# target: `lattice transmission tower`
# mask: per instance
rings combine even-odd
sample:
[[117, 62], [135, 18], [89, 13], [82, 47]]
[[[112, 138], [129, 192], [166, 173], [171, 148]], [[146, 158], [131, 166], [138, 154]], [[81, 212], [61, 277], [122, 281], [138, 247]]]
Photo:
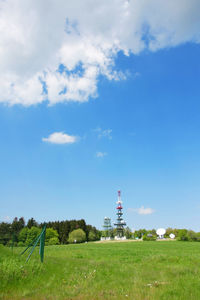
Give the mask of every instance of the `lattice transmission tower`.
[[118, 191], [118, 201], [116, 202], [117, 204], [117, 214], [116, 212], [117, 218], [116, 223], [114, 225], [116, 226], [117, 232], [117, 237], [120, 238], [124, 237], [124, 226], [126, 226], [126, 224], [124, 220], [123, 219], [123, 214], [122, 210], [123, 210], [121, 198], [121, 191]]

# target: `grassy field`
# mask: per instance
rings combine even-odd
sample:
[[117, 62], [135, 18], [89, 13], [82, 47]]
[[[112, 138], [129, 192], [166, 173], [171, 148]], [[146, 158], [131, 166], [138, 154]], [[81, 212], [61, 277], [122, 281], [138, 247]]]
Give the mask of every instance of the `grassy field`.
[[23, 248], [15, 248], [13, 254], [10, 248], [0, 247], [0, 299], [116, 299], [122, 299], [143, 300], [154, 299], [165, 300], [179, 299], [184, 300], [200, 299], [200, 243], [184, 242], [123, 242], [115, 243], [91, 243], [76, 245], [50, 246], [45, 248], [45, 260], [42, 265], [39, 261], [38, 249], [36, 249], [29, 262], [25, 264], [25, 256], [20, 257], [18, 254]]

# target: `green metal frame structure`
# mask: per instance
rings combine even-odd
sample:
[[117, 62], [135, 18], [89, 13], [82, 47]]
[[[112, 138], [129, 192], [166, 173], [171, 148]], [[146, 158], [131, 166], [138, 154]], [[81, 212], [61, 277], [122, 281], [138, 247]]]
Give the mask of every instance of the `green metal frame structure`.
[[29, 244], [26, 248], [20, 255], [22, 255], [30, 248], [31, 248], [29, 252], [29, 254], [26, 260], [26, 262], [29, 260], [35, 248], [38, 244], [40, 242], [39, 252], [40, 256], [40, 259], [42, 263], [44, 260], [44, 249], [45, 243], [46, 229], [46, 225], [44, 225], [40, 234], [31, 244]]

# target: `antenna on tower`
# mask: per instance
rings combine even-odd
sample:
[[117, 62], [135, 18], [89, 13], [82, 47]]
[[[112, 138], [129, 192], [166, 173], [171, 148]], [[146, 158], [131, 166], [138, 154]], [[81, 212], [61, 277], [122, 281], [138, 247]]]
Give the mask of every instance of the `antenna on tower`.
[[122, 203], [121, 198], [121, 192], [122, 191], [118, 190], [118, 201], [115, 203], [119, 204], [117, 203]]

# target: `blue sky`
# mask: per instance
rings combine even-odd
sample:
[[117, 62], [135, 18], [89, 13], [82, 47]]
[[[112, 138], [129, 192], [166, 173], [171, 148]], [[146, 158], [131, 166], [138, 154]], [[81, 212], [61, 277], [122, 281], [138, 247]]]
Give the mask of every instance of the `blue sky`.
[[[21, 83], [29, 75], [18, 66], [13, 72], [12, 66], [8, 66], [17, 79], [8, 78], [16, 90], [12, 88], [9, 93], [0, 93], [1, 102], [0, 107], [0, 168], [1, 204], [0, 217], [1, 221], [23, 216], [27, 219], [33, 216], [38, 222], [42, 221], [85, 218], [86, 222], [100, 228], [106, 215], [111, 217], [113, 223], [116, 217], [115, 209], [117, 198], [117, 190], [121, 189], [124, 208], [124, 218], [130, 228], [184, 227], [199, 230], [200, 198], [199, 174], [200, 166], [200, 125], [199, 110], [200, 45], [194, 38], [196, 33], [192, 32], [188, 38], [188, 32], [182, 40], [177, 38], [179, 31], [176, 32], [177, 41], [172, 43], [167, 40], [171, 32], [169, 26], [166, 41], [163, 45], [154, 31], [153, 21], [149, 21], [154, 35], [153, 41], [159, 43], [152, 46], [148, 45], [138, 50], [126, 42], [116, 49], [113, 45], [108, 48], [95, 44], [95, 51], [102, 51], [94, 63], [93, 49], [83, 57], [72, 57], [68, 62], [69, 43], [59, 53], [66, 50], [65, 65], [67, 69], [65, 77], [61, 77], [57, 70], [45, 77], [48, 93], [38, 94], [38, 87], [34, 80], [35, 70], [31, 73], [29, 82]], [[46, 61], [44, 70], [41, 57], [40, 67], [43, 73], [52, 64]], [[80, 24], [79, 33], [85, 25], [77, 14]], [[65, 94], [62, 98], [55, 83], [59, 81], [59, 89]], [[76, 76], [75, 86], [68, 76]], [[32, 65], [30, 56], [26, 66]], [[129, 55], [125, 52], [125, 44], [129, 50]], [[98, 27], [95, 32], [100, 35]], [[23, 90], [29, 92], [22, 95]], [[79, 79], [85, 79], [80, 84]], [[24, 11], [23, 5], [19, 8]], [[54, 134], [59, 133], [59, 138]]]

